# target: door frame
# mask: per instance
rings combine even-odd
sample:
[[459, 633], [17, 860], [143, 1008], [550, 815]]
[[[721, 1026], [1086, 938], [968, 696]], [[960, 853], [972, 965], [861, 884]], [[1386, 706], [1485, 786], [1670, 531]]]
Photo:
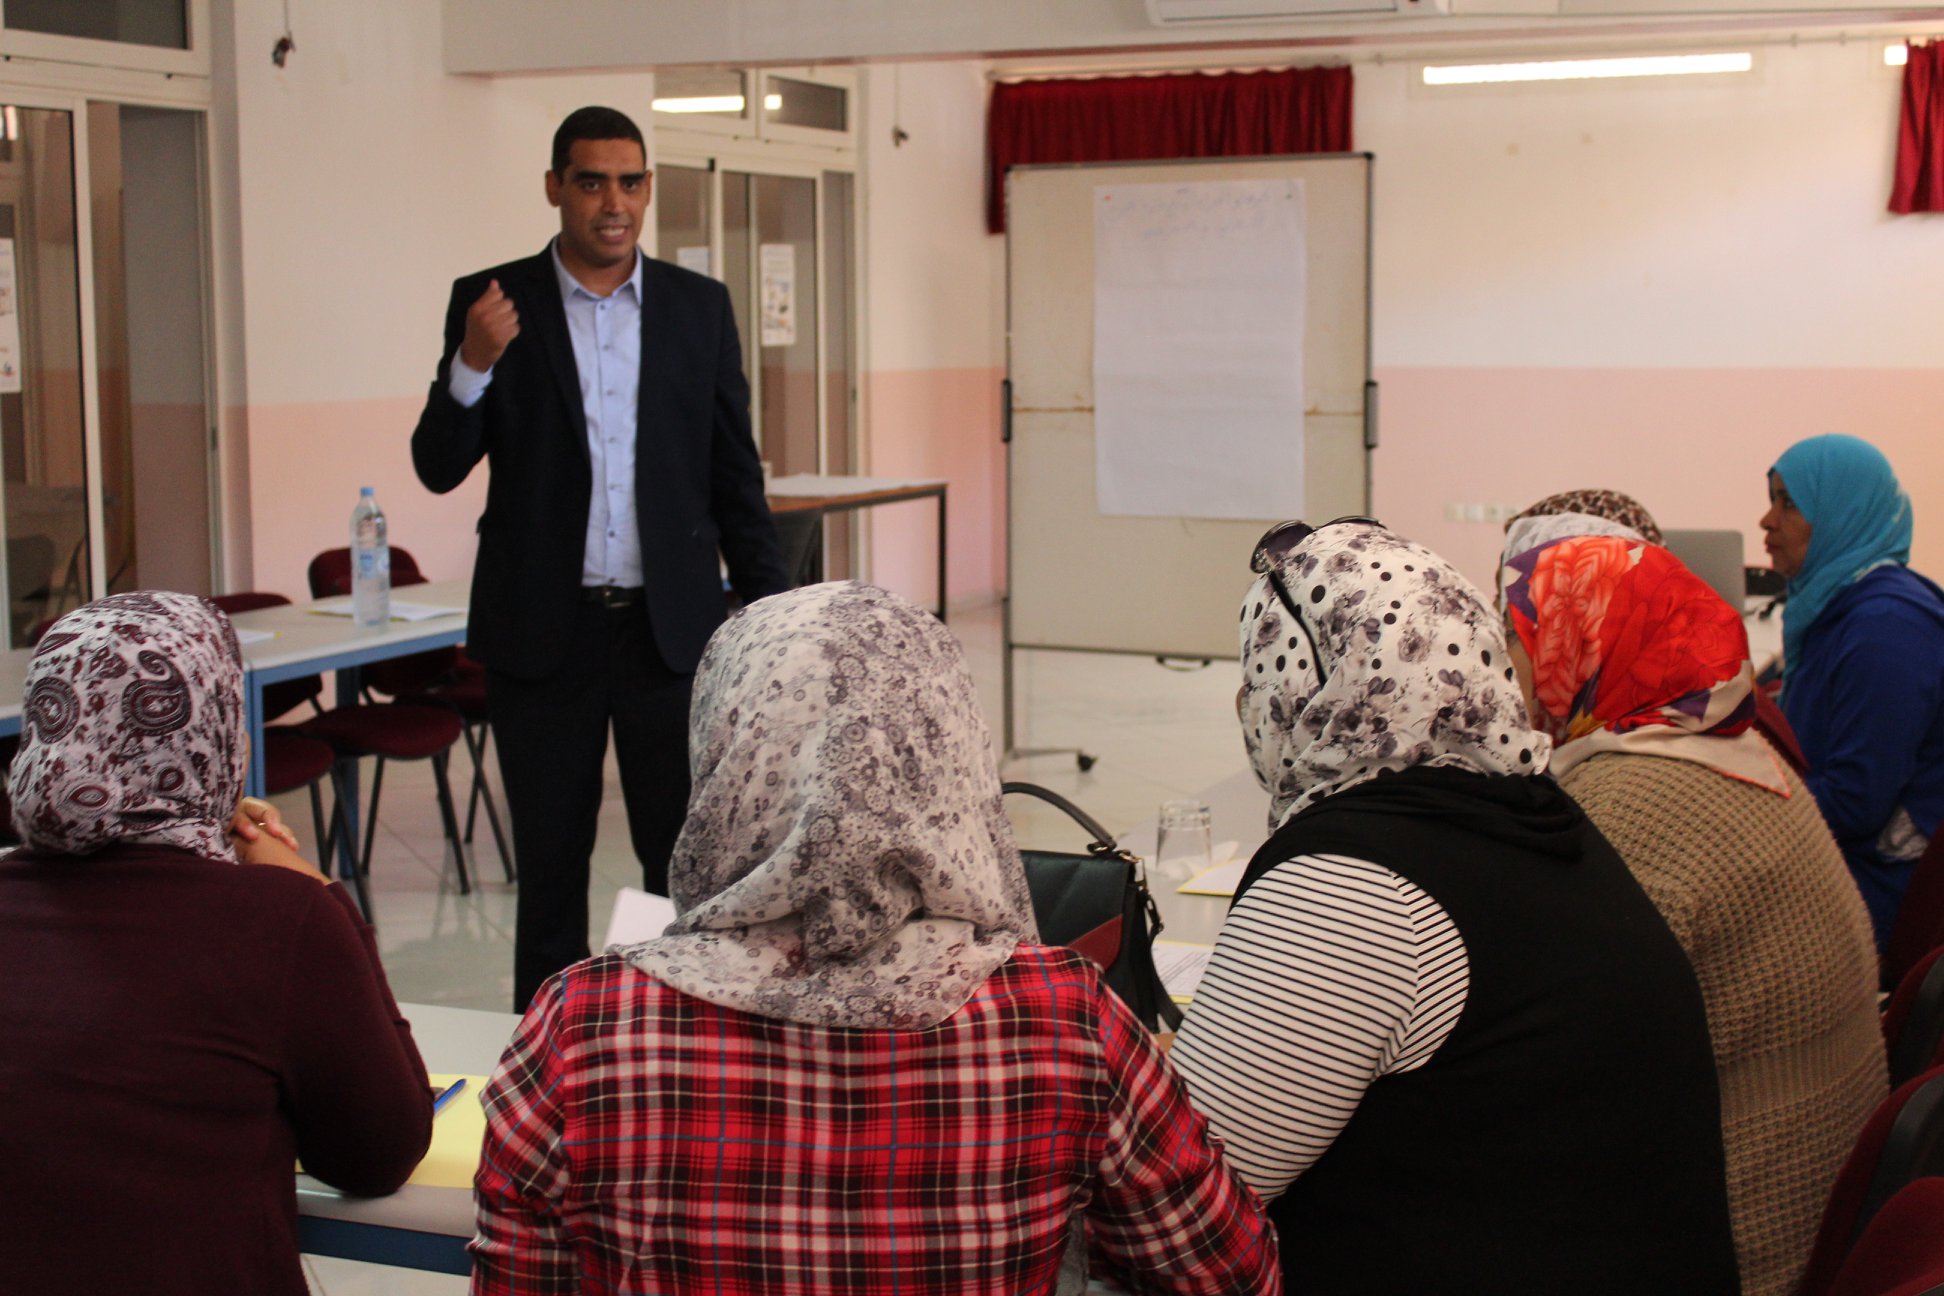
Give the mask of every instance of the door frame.
[[[205, 510], [209, 541], [211, 589], [224, 589], [223, 500], [218, 428], [216, 354], [216, 313], [210, 192], [210, 126], [206, 87], [199, 94], [150, 84], [150, 77], [114, 72], [52, 78], [68, 84], [50, 85], [42, 76], [11, 77], [13, 71], [42, 71], [9, 64], [9, 76], [0, 80], [0, 104], [69, 113], [74, 170], [78, 308], [82, 403], [89, 597], [103, 597], [108, 583], [98, 333], [89, 118], [96, 109], [153, 108], [191, 113], [196, 135], [197, 234], [200, 260], [200, 325], [203, 333], [201, 388], [206, 434], [203, 439]], [[5, 531], [4, 501], [0, 499], [0, 531]]]
[[[710, 264], [719, 271], [723, 268], [723, 185], [726, 172], [791, 179], [809, 179], [813, 184], [815, 227], [814, 271], [818, 287], [814, 313], [817, 336], [815, 375], [818, 397], [816, 414], [818, 471], [826, 471], [829, 460], [829, 423], [827, 403], [823, 399], [827, 378], [828, 343], [825, 198], [825, 172], [846, 172], [852, 176], [853, 206], [862, 190], [855, 162], [831, 150], [785, 150], [756, 141], [714, 140], [657, 141], [655, 166], [675, 165], [707, 173], [710, 185]], [[864, 299], [861, 222], [855, 211], [850, 230], [851, 278], [850, 345], [854, 370], [862, 353], [862, 303]], [[858, 384], [854, 374], [850, 394], [850, 461], [858, 465], [864, 442]], [[760, 418], [760, 370], [747, 376], [751, 385], [752, 423]]]

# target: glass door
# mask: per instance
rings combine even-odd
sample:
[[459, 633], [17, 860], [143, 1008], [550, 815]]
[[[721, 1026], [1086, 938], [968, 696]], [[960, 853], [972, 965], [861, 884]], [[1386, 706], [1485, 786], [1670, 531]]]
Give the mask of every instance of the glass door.
[[89, 467], [85, 432], [79, 224], [77, 214], [74, 114], [69, 111], [0, 104], [0, 513], [4, 513], [6, 556], [3, 573], [9, 648], [27, 645], [42, 622], [93, 597], [88, 510]]
[[775, 476], [823, 471], [818, 383], [817, 198], [814, 178], [725, 172], [724, 234], [744, 264], [731, 277], [752, 385], [752, 405], [760, 432], [760, 447]]
[[[773, 476], [808, 474], [850, 475], [856, 472], [854, 176], [846, 171], [805, 168], [801, 175], [683, 162], [661, 162], [656, 169], [657, 247], [662, 258], [720, 279], [730, 291], [751, 388], [752, 426], [760, 455]], [[841, 579], [853, 574], [856, 548], [852, 514], [834, 514], [825, 520], [825, 577]]]
[[213, 451], [205, 353], [203, 232], [200, 195], [201, 113], [91, 102], [88, 115], [105, 563], [108, 593], [147, 588], [209, 595], [213, 590], [215, 544], [212, 522]]

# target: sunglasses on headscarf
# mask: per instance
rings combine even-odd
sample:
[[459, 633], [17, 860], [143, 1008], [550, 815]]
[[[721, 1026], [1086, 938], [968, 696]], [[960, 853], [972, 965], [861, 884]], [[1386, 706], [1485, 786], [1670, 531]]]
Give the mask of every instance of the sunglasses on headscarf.
[[1314, 526], [1302, 520], [1285, 521], [1274, 526], [1262, 536], [1253, 550], [1250, 562], [1251, 572], [1267, 576], [1273, 591], [1301, 630], [1310, 647], [1310, 660], [1314, 661], [1319, 679], [1327, 684], [1328, 673], [1315, 638], [1298, 606], [1277, 570], [1276, 562], [1320, 529], [1353, 522], [1382, 527], [1380, 520], [1360, 515], [1345, 515]]

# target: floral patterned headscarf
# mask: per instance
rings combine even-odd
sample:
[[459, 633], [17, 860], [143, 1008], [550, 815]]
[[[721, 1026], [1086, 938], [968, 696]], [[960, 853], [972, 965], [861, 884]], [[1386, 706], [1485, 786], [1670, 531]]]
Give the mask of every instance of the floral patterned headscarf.
[[1639, 541], [1646, 538], [1636, 529], [1600, 516], [1575, 513], [1555, 513], [1521, 516], [1508, 523], [1499, 567], [1495, 576], [1498, 592], [1498, 606], [1502, 612], [1505, 606], [1504, 590], [1508, 577], [1507, 563], [1513, 558], [1555, 540], [1572, 536], [1609, 535]]
[[1530, 727], [1499, 623], [1474, 588], [1446, 560], [1372, 522], [1332, 522], [1285, 546], [1273, 530], [1256, 552], [1259, 575], [1243, 603], [1241, 637], [1244, 688], [1239, 704], [1245, 739], [1257, 777], [1271, 796], [1271, 830], [1308, 805], [1381, 774], [1418, 765], [1453, 766], [1497, 774], [1534, 775], [1547, 768], [1551, 740]]
[[1696, 761], [1722, 773], [1786, 794], [1788, 787], [1771, 750], [1751, 728], [1754, 718], [1754, 681], [1745, 628], [1740, 615], [1666, 549], [1639, 541], [1603, 535], [1555, 539], [1506, 562], [1508, 619], [1532, 663], [1534, 693], [1542, 713], [1534, 719], [1556, 739], [1553, 771], [1559, 774], [1600, 751], [1620, 750]]
[[41, 638], [25, 678], [22, 743], [10, 769], [14, 829], [29, 847], [79, 856], [113, 843], [140, 842], [175, 846], [213, 860], [236, 863], [226, 829], [242, 795], [247, 765], [241, 655], [228, 616], [203, 599], [180, 593], [142, 592], [109, 596], [64, 615]]
[[1663, 534], [1649, 511], [1631, 496], [1615, 490], [1595, 489], [1578, 489], [1554, 494], [1532, 505], [1507, 522], [1508, 534], [1520, 519], [1563, 514], [1583, 514], [1620, 524], [1656, 546], [1664, 543]]
[[1024, 873], [1005, 814], [990, 741], [958, 643], [934, 616], [883, 590], [850, 581], [805, 587], [757, 601], [716, 631], [698, 668], [691, 720], [692, 791], [687, 820], [672, 856], [669, 881], [678, 916], [662, 937], [623, 951], [636, 968], [703, 1000], [768, 1017], [839, 1028], [918, 1029], [937, 1024], [960, 1008], [1022, 941], [1038, 938]]

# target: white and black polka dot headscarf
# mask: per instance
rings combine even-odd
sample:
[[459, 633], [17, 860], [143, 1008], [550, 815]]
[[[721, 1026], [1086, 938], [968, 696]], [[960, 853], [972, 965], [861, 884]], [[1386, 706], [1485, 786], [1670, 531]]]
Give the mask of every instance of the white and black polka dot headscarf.
[[1361, 518], [1328, 524], [1312, 532], [1296, 526], [1266, 535], [1253, 563], [1259, 573], [1242, 606], [1240, 635], [1244, 683], [1239, 709], [1252, 764], [1272, 800], [1272, 830], [1300, 809], [1382, 772], [1422, 765], [1469, 767], [1487, 773], [1532, 775], [1547, 768], [1551, 739], [1531, 727], [1497, 618], [1471, 584], [1440, 556]]

